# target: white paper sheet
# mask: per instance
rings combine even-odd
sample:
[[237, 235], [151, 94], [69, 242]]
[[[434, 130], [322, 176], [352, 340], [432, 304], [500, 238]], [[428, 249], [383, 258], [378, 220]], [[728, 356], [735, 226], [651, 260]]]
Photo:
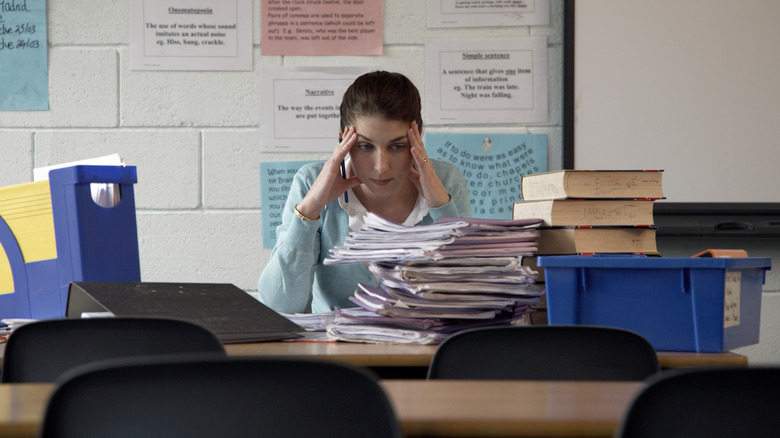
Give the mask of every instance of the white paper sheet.
[[426, 77], [426, 124], [457, 124], [544, 123], [548, 121], [547, 72], [547, 37], [519, 37], [515, 38], [472, 38], [468, 39], [448, 38], [427, 39], [425, 47]]
[[252, 0], [130, 0], [130, 69], [135, 70], [253, 70], [252, 44]]
[[338, 142], [338, 135], [340, 124], [339, 108], [345, 91], [356, 77], [371, 70], [365, 67], [324, 68], [268, 67], [261, 70], [261, 98], [263, 103], [260, 123], [261, 141], [261, 150], [281, 152], [331, 152]]

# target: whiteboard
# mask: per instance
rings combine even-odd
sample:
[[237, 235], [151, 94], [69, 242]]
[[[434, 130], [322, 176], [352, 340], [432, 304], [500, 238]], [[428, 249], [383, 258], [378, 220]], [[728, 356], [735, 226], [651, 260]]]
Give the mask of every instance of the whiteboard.
[[574, 5], [573, 164], [575, 169], [664, 169], [664, 194], [669, 202], [780, 202], [780, 0], [653, 0], [587, 0]]

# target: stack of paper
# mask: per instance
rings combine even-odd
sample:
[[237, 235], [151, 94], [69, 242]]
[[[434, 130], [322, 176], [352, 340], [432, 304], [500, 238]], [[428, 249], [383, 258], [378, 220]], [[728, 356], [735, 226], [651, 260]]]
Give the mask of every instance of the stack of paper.
[[515, 256], [530, 255], [535, 252], [538, 235], [536, 228], [542, 220], [536, 219], [508, 220], [499, 220], [468, 218], [445, 218], [433, 224], [414, 227], [409, 227], [392, 222], [370, 213], [365, 218], [365, 227], [357, 232], [350, 233], [346, 239], [344, 245], [331, 249], [331, 255], [324, 260], [325, 264], [335, 264], [408, 260], [441, 259], [476, 255], [483, 257], [511, 255]]
[[326, 328], [331, 338], [349, 341], [436, 344], [455, 331], [478, 326], [516, 323], [533, 310], [528, 306], [537, 303], [544, 290], [533, 283], [537, 273], [521, 263], [522, 256], [534, 254], [538, 234], [535, 229], [542, 220], [444, 219], [432, 225], [405, 227], [369, 214], [364, 228], [349, 235], [343, 246], [333, 249], [325, 264], [366, 262], [378, 286], [360, 284], [350, 299], [360, 308], [338, 310], [338, 317]]

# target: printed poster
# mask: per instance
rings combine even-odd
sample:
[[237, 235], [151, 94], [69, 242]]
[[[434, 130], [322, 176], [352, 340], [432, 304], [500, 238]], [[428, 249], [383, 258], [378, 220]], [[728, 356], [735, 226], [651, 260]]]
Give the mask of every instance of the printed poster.
[[316, 161], [289, 161], [285, 162], [260, 162], [260, 169], [261, 199], [263, 248], [273, 248], [276, 242], [276, 229], [282, 222], [282, 214], [293, 178], [297, 171], [304, 165]]
[[135, 70], [253, 70], [252, 45], [252, 0], [130, 0], [130, 69]]
[[548, 119], [547, 74], [547, 37], [518, 37], [512, 38], [428, 39], [425, 46], [426, 96], [427, 124], [461, 124], [546, 123]]
[[348, 67], [312, 68], [266, 67], [261, 70], [261, 118], [260, 122], [261, 150], [267, 152], [332, 152], [338, 141], [338, 133], [340, 126], [340, 105], [345, 91], [358, 76], [369, 71], [367, 67], [352, 68]]
[[261, 23], [261, 51], [263, 55], [383, 55], [383, 1], [370, 0], [294, 0], [263, 0]]
[[521, 190], [521, 176], [526, 174], [547, 172], [547, 135], [542, 134], [438, 133], [427, 133], [425, 137], [426, 150], [430, 157], [440, 159], [456, 165], [461, 169], [469, 186], [473, 217], [496, 219], [512, 219], [513, 204], [522, 200]]
[[489, 27], [510, 26], [549, 25], [549, 0], [426, 0], [426, 8], [427, 28], [467, 27]]

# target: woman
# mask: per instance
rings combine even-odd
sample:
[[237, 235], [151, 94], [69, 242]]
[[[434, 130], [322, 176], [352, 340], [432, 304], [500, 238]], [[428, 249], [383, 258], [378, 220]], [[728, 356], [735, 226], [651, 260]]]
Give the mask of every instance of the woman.
[[389, 220], [409, 226], [432, 223], [442, 217], [471, 217], [471, 208], [466, 181], [459, 169], [448, 163], [428, 158], [422, 139], [421, 99], [417, 89], [408, 78], [398, 73], [376, 71], [359, 76], [345, 93], [340, 107], [341, 123], [338, 144], [327, 162], [304, 165], [294, 177], [277, 234], [277, 241], [268, 264], [262, 273], [258, 285], [260, 300], [277, 311], [288, 313], [311, 311], [322, 312], [333, 310], [334, 306], [345, 307], [355, 306], [348, 300], [359, 283], [374, 284], [372, 276], [363, 264], [345, 265], [324, 265], [323, 261], [331, 248], [343, 244], [348, 233], [362, 227], [366, 213], [372, 212]]

